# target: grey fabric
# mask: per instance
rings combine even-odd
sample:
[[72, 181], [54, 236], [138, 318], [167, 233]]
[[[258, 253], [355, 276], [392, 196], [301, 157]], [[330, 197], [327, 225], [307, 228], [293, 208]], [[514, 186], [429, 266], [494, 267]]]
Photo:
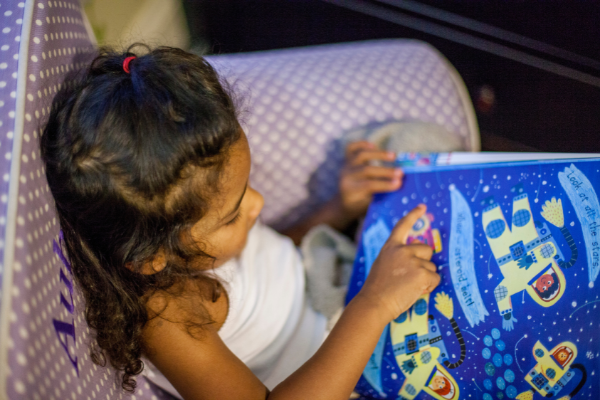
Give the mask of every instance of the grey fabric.
[[371, 125], [348, 133], [345, 137], [345, 143], [360, 140], [366, 140], [374, 144], [379, 148], [383, 150], [392, 151], [396, 153], [405, 152], [442, 152], [463, 151], [467, 150], [465, 145], [458, 136], [453, 135], [442, 126], [434, 123], [401, 121], [392, 121], [384, 123]]
[[346, 236], [323, 224], [313, 227], [303, 238], [300, 248], [306, 273], [306, 290], [314, 310], [324, 315], [328, 320], [327, 330], [331, 330], [343, 310], [348, 285], [351, 275], [353, 263], [356, 253], [356, 247]]

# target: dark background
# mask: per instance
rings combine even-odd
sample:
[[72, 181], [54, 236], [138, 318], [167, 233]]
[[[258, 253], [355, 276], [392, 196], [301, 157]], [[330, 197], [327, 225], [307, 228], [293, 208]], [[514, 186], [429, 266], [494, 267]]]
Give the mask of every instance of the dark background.
[[[208, 52], [220, 54], [383, 38], [413, 38], [428, 42], [440, 50], [456, 68], [464, 80], [476, 107], [484, 150], [511, 151], [600, 152], [600, 88], [444, 39], [319, 0], [184, 0], [192, 37], [192, 44], [208, 43]], [[600, 1], [474, 1], [426, 0], [420, 2], [553, 45], [596, 60], [600, 60]], [[600, 70], [497, 40], [491, 40], [600, 78]], [[481, 88], [485, 85], [493, 89], [495, 100], [491, 107], [477, 106]], [[429, 18], [390, 6], [384, 6], [392, 12], [398, 12], [442, 25], [451, 26]], [[487, 39], [491, 38], [453, 26], [452, 28]], [[377, 1], [363, 1], [369, 4], [383, 6]]]

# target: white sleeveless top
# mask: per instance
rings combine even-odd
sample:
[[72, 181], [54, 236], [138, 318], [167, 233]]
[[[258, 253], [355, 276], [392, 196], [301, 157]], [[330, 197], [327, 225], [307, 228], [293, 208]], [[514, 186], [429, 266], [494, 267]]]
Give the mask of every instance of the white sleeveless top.
[[[325, 339], [327, 318], [311, 309], [305, 294], [305, 278], [301, 259], [297, 249], [289, 238], [280, 235], [270, 228], [258, 222], [249, 233], [246, 245], [239, 258], [233, 259], [214, 270], [215, 275], [223, 282], [229, 298], [229, 309], [227, 317], [219, 332], [219, 336], [231, 351], [250, 368], [270, 390], [290, 375], [315, 353]], [[159, 370], [147, 360], [143, 359], [145, 366], [143, 375], [162, 388], [180, 398], [182, 398]]]

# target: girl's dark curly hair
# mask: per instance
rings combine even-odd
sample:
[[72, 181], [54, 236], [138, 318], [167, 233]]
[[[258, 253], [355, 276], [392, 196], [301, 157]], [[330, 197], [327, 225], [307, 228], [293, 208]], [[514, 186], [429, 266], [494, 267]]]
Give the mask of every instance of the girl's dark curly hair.
[[[143, 328], [150, 318], [146, 304], [151, 295], [160, 291], [172, 294], [186, 282], [196, 282], [203, 290], [201, 297], [217, 301], [223, 287], [196, 267], [199, 259], [210, 262], [211, 257], [202, 251], [202, 246], [190, 244], [189, 230], [206, 212], [210, 195], [218, 191], [220, 165], [226, 161], [229, 147], [241, 136], [234, 102], [211, 66], [202, 58], [174, 48], [149, 49], [129, 63], [130, 73], [123, 71], [124, 58], [135, 55], [133, 45], [124, 54], [103, 49], [84, 72], [64, 86], [54, 99], [48, 121], [41, 137], [41, 149], [49, 185], [54, 198], [66, 249], [78, 286], [85, 299], [85, 314], [88, 325], [95, 330], [96, 342], [90, 349], [94, 362], [105, 366], [107, 358], [122, 377], [121, 386], [128, 391], [134, 391], [136, 384], [134, 377], [143, 370], [141, 355], [145, 351], [141, 336]], [[139, 271], [160, 251], [166, 255], [166, 267], [154, 275], [144, 275]], [[200, 304], [196, 313], [196, 326], [210, 322], [210, 318]]]

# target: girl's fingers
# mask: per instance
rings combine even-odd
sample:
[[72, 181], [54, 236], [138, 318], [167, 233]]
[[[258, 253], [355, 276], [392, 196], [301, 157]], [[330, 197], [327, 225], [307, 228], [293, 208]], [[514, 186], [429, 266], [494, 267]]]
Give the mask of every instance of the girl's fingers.
[[348, 159], [352, 158], [355, 154], [356, 153], [362, 150], [372, 150], [377, 149], [375, 145], [367, 141], [356, 141], [358, 142], [353, 142], [348, 144], [346, 147], [345, 151], [345, 155], [346, 159]]
[[427, 208], [423, 203], [414, 208], [396, 224], [391, 233], [389, 240], [402, 244], [406, 244], [407, 237], [411, 229], [420, 217], [425, 214]]
[[[416, 244], [412, 243], [409, 245], [414, 251], [414, 255], [425, 263], [429, 263], [429, 261], [431, 258], [433, 254], [433, 250], [432, 249], [429, 245], [423, 244]], [[433, 266], [433, 270], [435, 273], [435, 266]]]
[[425, 261], [425, 260], [421, 263], [422, 267], [432, 272], [437, 272], [437, 268], [435, 264], [429, 261]]
[[395, 153], [374, 149], [365, 149], [357, 152], [352, 156], [347, 159], [351, 166], [361, 166], [373, 161], [383, 161], [390, 162], [395, 160]]
[[375, 179], [386, 179], [391, 180], [400, 179], [403, 175], [403, 171], [400, 169], [391, 168], [387, 167], [371, 166], [363, 166], [354, 170], [356, 171], [349, 176], [356, 180]]
[[441, 280], [441, 278], [439, 274], [428, 270], [427, 277], [426, 277], [427, 282], [426, 287], [424, 291], [424, 293], [429, 293], [433, 291], [439, 284]]
[[389, 192], [394, 191], [400, 188], [402, 184], [402, 180], [399, 178], [395, 179], [389, 180], [366, 180], [362, 182], [358, 185], [363, 190], [371, 194]]

